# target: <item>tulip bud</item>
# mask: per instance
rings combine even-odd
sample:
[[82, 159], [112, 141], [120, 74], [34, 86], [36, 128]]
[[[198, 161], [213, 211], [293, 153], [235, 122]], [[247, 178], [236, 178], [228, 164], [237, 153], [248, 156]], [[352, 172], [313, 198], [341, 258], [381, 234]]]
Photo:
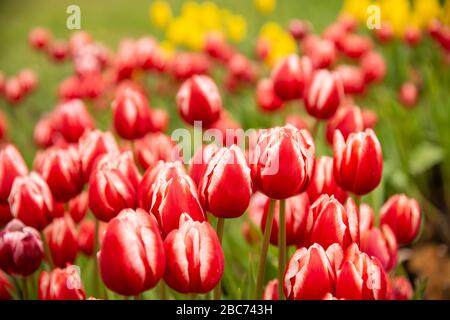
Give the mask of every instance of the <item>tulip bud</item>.
[[411, 243], [416, 238], [420, 228], [421, 222], [421, 212], [419, 204], [414, 198], [409, 198], [402, 194], [392, 196], [383, 206], [380, 211], [381, 224], [387, 224], [392, 230], [395, 235], [397, 240], [400, 245], [406, 245]]
[[164, 274], [165, 266], [165, 257], [163, 243], [157, 223], [154, 218], [145, 211], [141, 209], [134, 210], [130, 209], [125, 209], [119, 213], [119, 215], [108, 223], [101, 246], [101, 250], [98, 254], [98, 259], [101, 276], [106, 286], [111, 290], [120, 294], [130, 296], [139, 294], [152, 288], [157, 284]]
[[43, 231], [51, 254], [52, 260], [56, 267], [63, 267], [74, 262], [78, 252], [78, 242], [74, 222], [68, 214], [63, 217], [54, 219], [52, 223]]
[[279, 300], [278, 289], [278, 280], [276, 279], [272, 280], [267, 284], [267, 285], [264, 291], [263, 298], [263, 300]]
[[386, 72], [386, 66], [385, 62], [383, 58], [378, 52], [370, 51], [361, 58], [361, 66], [364, 77], [366, 83], [381, 82], [385, 78]]
[[371, 50], [373, 46], [372, 40], [368, 37], [362, 36], [355, 34], [348, 34], [338, 39], [337, 46], [340, 51], [349, 58], [354, 59], [358, 59]]
[[42, 271], [39, 277], [38, 298], [40, 300], [86, 300], [86, 295], [81, 281], [79, 268], [75, 266], [68, 266], [64, 269], [56, 268], [49, 273], [45, 271]]
[[308, 21], [304, 21], [296, 19], [294, 19], [289, 21], [288, 28], [289, 32], [294, 39], [298, 41], [300, 41], [306, 37], [311, 31], [312, 26], [311, 25]]
[[292, 300], [315, 300], [322, 299], [328, 292], [334, 292], [334, 288], [335, 274], [333, 269], [324, 249], [318, 244], [314, 244], [308, 248], [303, 247], [297, 250], [291, 258], [288, 264], [284, 279], [284, 292], [287, 299]]
[[166, 131], [169, 125], [170, 116], [169, 116], [168, 112], [164, 109], [154, 109], [151, 113], [151, 127], [150, 131], [156, 133], [161, 132], [161, 133]]
[[29, 175], [21, 177], [17, 177], [14, 182], [9, 198], [9, 202], [12, 214], [15, 218], [20, 220], [27, 225], [40, 230], [44, 229], [52, 220], [54, 216], [55, 203], [52, 195], [47, 183], [43, 180], [41, 176], [32, 171]]
[[0, 269], [0, 301], [3, 300], [12, 300], [13, 298], [12, 293], [14, 292], [14, 288], [12, 284], [6, 274]]
[[270, 79], [262, 79], [258, 81], [256, 92], [256, 101], [258, 105], [262, 111], [266, 111], [268, 112], [277, 110], [282, 108], [283, 102], [276, 94], [273, 87], [273, 81]]
[[41, 165], [38, 171], [46, 181], [56, 201], [62, 202], [66, 202], [75, 197], [81, 192], [84, 184], [81, 174], [80, 161], [78, 152], [75, 147], [70, 146], [67, 148], [60, 148], [54, 147], [46, 150], [41, 161]]
[[330, 196], [333, 195], [339, 202], [344, 203], [348, 196], [346, 192], [338, 186], [335, 180], [333, 172], [333, 160], [331, 157], [323, 156], [315, 160], [317, 161], [315, 163], [314, 171], [311, 182], [307, 190], [308, 195], [311, 202], [316, 201], [321, 195], [326, 194]]
[[175, 142], [168, 136], [162, 133], [150, 133], [135, 142], [135, 149], [136, 157], [138, 162], [142, 168], [147, 169], [156, 165], [158, 161], [174, 161], [179, 160], [179, 150]]
[[25, 93], [22, 89], [19, 79], [16, 77], [12, 77], [7, 80], [5, 84], [4, 95], [6, 99], [9, 103], [13, 105], [18, 103], [21, 102], [25, 95]]
[[408, 81], [410, 82], [406, 82], [401, 86], [399, 94], [399, 99], [402, 105], [406, 107], [407, 108], [411, 108], [415, 106], [417, 104], [419, 96], [419, 89], [415, 83]]
[[117, 169], [103, 169], [92, 174], [89, 183], [89, 193], [88, 197], [89, 207], [96, 218], [102, 221], [107, 222], [116, 216], [122, 209], [131, 208], [135, 208], [135, 189], [130, 181], [122, 172]]
[[48, 51], [49, 57], [55, 62], [61, 62], [65, 60], [68, 56], [69, 52], [69, 48], [67, 42], [63, 40], [56, 40], [51, 43], [49, 48]]
[[95, 125], [94, 121], [91, 116], [86, 109], [84, 103], [80, 100], [71, 100], [61, 104], [56, 108], [54, 122], [56, 130], [61, 133], [66, 141], [76, 143], [84, 133], [86, 130], [93, 129]]
[[332, 144], [335, 130], [339, 130], [345, 139], [347, 139], [350, 133], [362, 131], [365, 129], [363, 115], [360, 108], [356, 106], [346, 106], [338, 109], [334, 117], [330, 119], [327, 123], [326, 130], [326, 136], [328, 143]]
[[46, 29], [41, 27], [37, 27], [33, 29], [32, 29], [29, 34], [28, 40], [31, 47], [36, 50], [43, 50], [47, 48], [51, 40], [52, 36], [49, 30]]
[[83, 95], [82, 88], [82, 80], [77, 76], [72, 76], [68, 78], [67, 78], [60, 82], [59, 86], [58, 87], [58, 97], [63, 101], [69, 101], [75, 99], [81, 99]]
[[197, 192], [193, 180], [186, 174], [177, 175], [167, 179], [164, 175], [159, 175], [154, 183], [154, 187], [150, 211], [152, 213], [156, 216], [164, 237], [171, 231], [179, 227], [180, 217], [184, 212], [191, 217], [194, 221], [205, 221], [206, 217], [199, 200]]
[[388, 298], [387, 294], [388, 280], [387, 276], [380, 262], [374, 257], [370, 258], [367, 254], [360, 252], [356, 243], [353, 244], [347, 249], [341, 269], [338, 271], [336, 281], [336, 297], [339, 298], [354, 300], [383, 300]]
[[201, 149], [198, 149], [192, 158], [190, 164], [189, 171], [189, 175], [195, 183], [198, 186], [206, 168], [209, 162], [212, 157], [219, 149], [216, 144], [212, 143], [207, 145], [202, 145]]
[[33, 137], [35, 143], [38, 147], [45, 148], [50, 147], [55, 141], [56, 135], [56, 131], [55, 131], [53, 118], [55, 114], [51, 113], [43, 116], [37, 123], [34, 128]]
[[267, 130], [262, 130], [258, 137], [255, 149], [250, 157], [250, 164], [253, 182], [257, 188], [271, 198], [278, 199], [286, 199], [305, 190], [309, 183], [313, 172], [315, 152], [315, 146], [311, 136], [307, 130], [299, 130], [289, 124], [284, 127], [277, 127]]
[[15, 219], [8, 223], [4, 230], [0, 232], [0, 268], [12, 275], [19, 275], [25, 277], [34, 273], [40, 266], [44, 255], [43, 244], [39, 232], [33, 228], [26, 226], [19, 220]]
[[354, 95], [363, 94], [365, 91], [365, 77], [364, 73], [362, 69], [358, 67], [349, 65], [341, 65], [334, 70], [340, 75], [343, 84], [345, 95]]
[[235, 218], [241, 216], [245, 211], [249, 205], [252, 188], [250, 171], [243, 153], [235, 144], [228, 148], [222, 148], [216, 151], [208, 162], [198, 188], [201, 202], [204, 208], [215, 216], [221, 218]]
[[376, 37], [380, 43], [384, 44], [390, 42], [394, 37], [394, 31], [390, 23], [383, 22], [381, 26], [381, 28], [375, 28], [374, 32]]
[[[286, 233], [286, 243], [288, 246], [293, 245], [300, 246], [305, 244], [306, 223], [307, 223], [308, 212], [310, 204], [309, 199], [306, 193], [302, 193], [286, 199], [285, 211]], [[274, 215], [271, 232], [270, 243], [274, 245], [278, 245], [279, 219], [280, 202], [277, 201], [274, 208]], [[260, 221], [261, 231], [264, 232], [268, 214], [270, 199], [265, 197], [264, 207], [262, 209], [263, 214]]]
[[93, 130], [85, 133], [81, 138], [78, 145], [78, 151], [80, 156], [81, 168], [84, 181], [88, 182], [91, 173], [95, 162], [98, 158], [100, 156], [107, 153], [118, 153], [119, 149], [115, 140], [111, 132], [102, 132], [98, 130]]
[[360, 239], [359, 228], [359, 218], [356, 206], [352, 199], [348, 198], [344, 206], [332, 196], [322, 195], [311, 206], [307, 221], [306, 230], [307, 230], [309, 243], [317, 243], [327, 248], [334, 243], [339, 243], [344, 250], [350, 245], [355, 242], [359, 244]]
[[286, 101], [298, 99], [302, 98], [306, 87], [309, 83], [313, 72], [313, 67], [311, 61], [308, 57], [299, 58], [297, 55], [293, 54], [280, 61], [275, 67], [272, 72], [271, 79], [272, 77], [274, 90], [277, 96]]
[[5, 225], [10, 221], [13, 219], [12, 212], [11, 214], [10, 208], [8, 203], [6, 204], [0, 204], [0, 227], [4, 226]]
[[309, 126], [308, 124], [303, 117], [296, 114], [290, 114], [292, 115], [288, 115], [286, 119], [286, 124], [289, 124], [293, 126], [299, 130], [304, 129], [308, 130]]
[[316, 36], [309, 36], [304, 40], [303, 45], [303, 49], [306, 55], [311, 59], [313, 67], [316, 69], [328, 68], [332, 66], [336, 62], [337, 58], [337, 54], [335, 46], [333, 42], [329, 40], [323, 39]]
[[410, 26], [405, 29], [404, 37], [404, 41], [410, 46], [414, 46], [418, 45], [421, 41], [422, 39], [422, 35], [420, 29], [416, 27]]
[[361, 236], [364, 233], [369, 231], [373, 227], [375, 218], [375, 214], [374, 210], [368, 205], [363, 203], [360, 205], [359, 212], [359, 220], [360, 232]]
[[363, 123], [364, 129], [371, 129], [375, 128], [378, 122], [378, 118], [377, 114], [373, 111], [368, 109], [363, 109], [365, 110], [362, 110]]
[[333, 163], [334, 167], [334, 175], [337, 182], [340, 187], [357, 195], [363, 195], [368, 193], [375, 189], [381, 181], [383, 164], [382, 150], [379, 141], [372, 129], [365, 130], [367, 131], [350, 134], [346, 141], [344, 139], [340, 131], [335, 131], [333, 147], [334, 153]]
[[16, 177], [24, 176], [28, 174], [28, 170], [24, 160], [19, 152], [14, 145], [9, 144], [0, 149], [0, 177], [1, 175], [0, 184], [0, 203], [7, 203], [11, 190], [13, 183]]
[[88, 193], [86, 192], [82, 192], [76, 197], [72, 199], [68, 202], [68, 211], [72, 219], [75, 223], [79, 223], [86, 216], [88, 208]]
[[35, 72], [29, 69], [24, 69], [17, 74], [17, 80], [18, 80], [23, 94], [27, 94], [31, 92], [37, 87], [38, 81], [37, 74], [36, 76]]
[[[94, 242], [95, 228], [95, 221], [88, 219], [84, 219], [79, 225], [77, 231], [78, 238], [77, 238], [79, 250], [88, 256], [92, 256], [94, 252], [95, 246]], [[98, 236], [99, 244], [101, 245], [106, 227], [107, 224], [100, 222], [99, 230], [97, 236]]]
[[373, 228], [367, 231], [361, 235], [361, 250], [366, 253], [370, 256], [374, 256], [378, 259], [385, 270], [388, 271], [392, 270], [395, 266], [397, 262], [397, 249], [398, 251], [397, 242], [395, 236], [392, 231], [388, 225], [383, 225], [379, 228]]
[[169, 287], [181, 293], [207, 293], [216, 287], [222, 277], [224, 269], [224, 255], [218, 238], [214, 230], [208, 222], [193, 221], [186, 213], [180, 216], [180, 227], [170, 232], [164, 242], [164, 247], [166, 255], [166, 270], [164, 275], [164, 279]]
[[180, 115], [186, 123], [193, 125], [195, 121], [201, 121], [204, 127], [208, 127], [219, 119], [220, 114], [222, 110], [222, 102], [218, 88], [210, 77], [201, 75], [196, 75], [185, 81], [180, 88], [177, 94], [176, 100], [178, 111]]
[[414, 291], [410, 282], [406, 277], [402, 276], [397, 276], [391, 280], [392, 293], [391, 294], [391, 299], [396, 300], [411, 300], [413, 297]]

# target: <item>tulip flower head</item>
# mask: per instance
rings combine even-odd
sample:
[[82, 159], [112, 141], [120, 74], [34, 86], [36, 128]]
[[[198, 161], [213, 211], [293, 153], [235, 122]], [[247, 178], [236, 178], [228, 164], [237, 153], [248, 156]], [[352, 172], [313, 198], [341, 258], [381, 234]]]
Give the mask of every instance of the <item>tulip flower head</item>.
[[80, 271], [78, 267], [70, 265], [63, 269], [57, 268], [50, 272], [42, 271], [39, 277], [38, 298], [40, 300], [85, 300], [86, 296], [80, 276]]

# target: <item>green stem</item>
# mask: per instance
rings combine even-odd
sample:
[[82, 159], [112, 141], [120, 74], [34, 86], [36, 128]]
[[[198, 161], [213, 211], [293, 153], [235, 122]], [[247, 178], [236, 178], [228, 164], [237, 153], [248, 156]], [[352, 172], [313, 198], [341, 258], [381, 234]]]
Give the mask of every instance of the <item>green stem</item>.
[[279, 217], [279, 232], [278, 245], [279, 249], [278, 254], [278, 288], [279, 300], [284, 300], [283, 283], [284, 275], [286, 267], [286, 232], [285, 209], [285, 199], [280, 200]]
[[273, 220], [275, 205], [275, 200], [270, 199], [269, 207], [264, 230], [263, 239], [260, 255], [257, 278], [256, 283], [256, 299], [262, 299], [263, 291], [263, 286], [267, 256]]
[[[217, 235], [220, 243], [222, 244], [223, 234], [224, 230], [225, 220], [224, 218], [218, 218], [217, 225]], [[215, 289], [214, 288], [213, 299], [216, 300], [220, 300], [221, 298], [221, 281], [219, 281], [219, 282]]]
[[358, 213], [360, 208], [361, 202], [361, 196], [355, 194], [354, 196], [354, 200], [357, 208], [358, 209]]
[[[51, 254], [47, 240], [43, 231], [41, 231], [41, 237], [44, 247], [45, 260], [47, 264], [47, 271], [50, 271], [54, 269], [54, 266]], [[49, 269], [51, 270], [48, 270]]]
[[27, 281], [27, 277], [23, 277], [21, 278], [22, 286], [22, 296], [23, 300], [27, 300], [29, 299], [28, 288]]
[[164, 280], [161, 280], [160, 285], [160, 300], [166, 300], [166, 286]]
[[314, 119], [314, 121], [313, 125], [311, 129], [311, 134], [313, 137], [314, 138], [318, 137], [317, 136], [320, 124], [320, 121], [318, 119]]

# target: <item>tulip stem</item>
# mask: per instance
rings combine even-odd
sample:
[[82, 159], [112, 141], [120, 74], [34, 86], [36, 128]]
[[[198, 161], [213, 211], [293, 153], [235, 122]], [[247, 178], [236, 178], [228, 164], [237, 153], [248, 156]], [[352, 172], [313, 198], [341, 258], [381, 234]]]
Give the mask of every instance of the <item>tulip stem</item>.
[[278, 237], [279, 235], [278, 244], [279, 249], [278, 262], [278, 288], [279, 300], [284, 300], [283, 283], [284, 275], [286, 267], [286, 233], [285, 210], [285, 199], [280, 199], [279, 218], [279, 232]]
[[164, 280], [161, 280], [160, 285], [160, 300], [166, 300], [166, 291], [165, 284]]
[[[223, 218], [218, 218], [217, 225], [217, 231], [216, 229], [217, 234], [220, 244], [222, 244], [223, 235], [224, 231], [225, 219]], [[216, 300], [220, 300], [221, 298], [221, 282], [220, 280], [218, 284], [215, 288], [213, 294], [213, 299]]]
[[320, 124], [320, 121], [318, 119], [314, 119], [314, 121], [313, 125], [311, 129], [311, 133], [314, 139], [315, 138], [316, 138], [319, 128]]
[[359, 213], [361, 201], [361, 196], [355, 195], [354, 194], [354, 198], [356, 206], [358, 210]]
[[53, 260], [52, 259], [51, 254], [47, 240], [43, 231], [41, 231], [41, 238], [43, 243], [44, 249], [45, 259], [50, 270], [53, 270], [54, 268]]
[[263, 286], [267, 256], [273, 220], [275, 203], [276, 200], [270, 199], [269, 207], [264, 230], [262, 246], [261, 247], [260, 257], [259, 261], [257, 278], [256, 283], [256, 299], [262, 299], [263, 290]]
[[21, 278], [22, 286], [22, 299], [24, 300], [28, 300], [29, 298], [28, 292], [27, 277], [23, 277]]

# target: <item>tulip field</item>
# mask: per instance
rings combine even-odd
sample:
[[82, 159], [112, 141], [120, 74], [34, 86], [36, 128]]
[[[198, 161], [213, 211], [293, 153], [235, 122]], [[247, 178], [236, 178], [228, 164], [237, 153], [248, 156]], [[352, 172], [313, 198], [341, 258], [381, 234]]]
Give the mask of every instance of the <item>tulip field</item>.
[[0, 2], [0, 290], [0, 300], [394, 300], [450, 299], [450, 22], [450, 0], [208, 0], [69, 1], [10, 1]]

